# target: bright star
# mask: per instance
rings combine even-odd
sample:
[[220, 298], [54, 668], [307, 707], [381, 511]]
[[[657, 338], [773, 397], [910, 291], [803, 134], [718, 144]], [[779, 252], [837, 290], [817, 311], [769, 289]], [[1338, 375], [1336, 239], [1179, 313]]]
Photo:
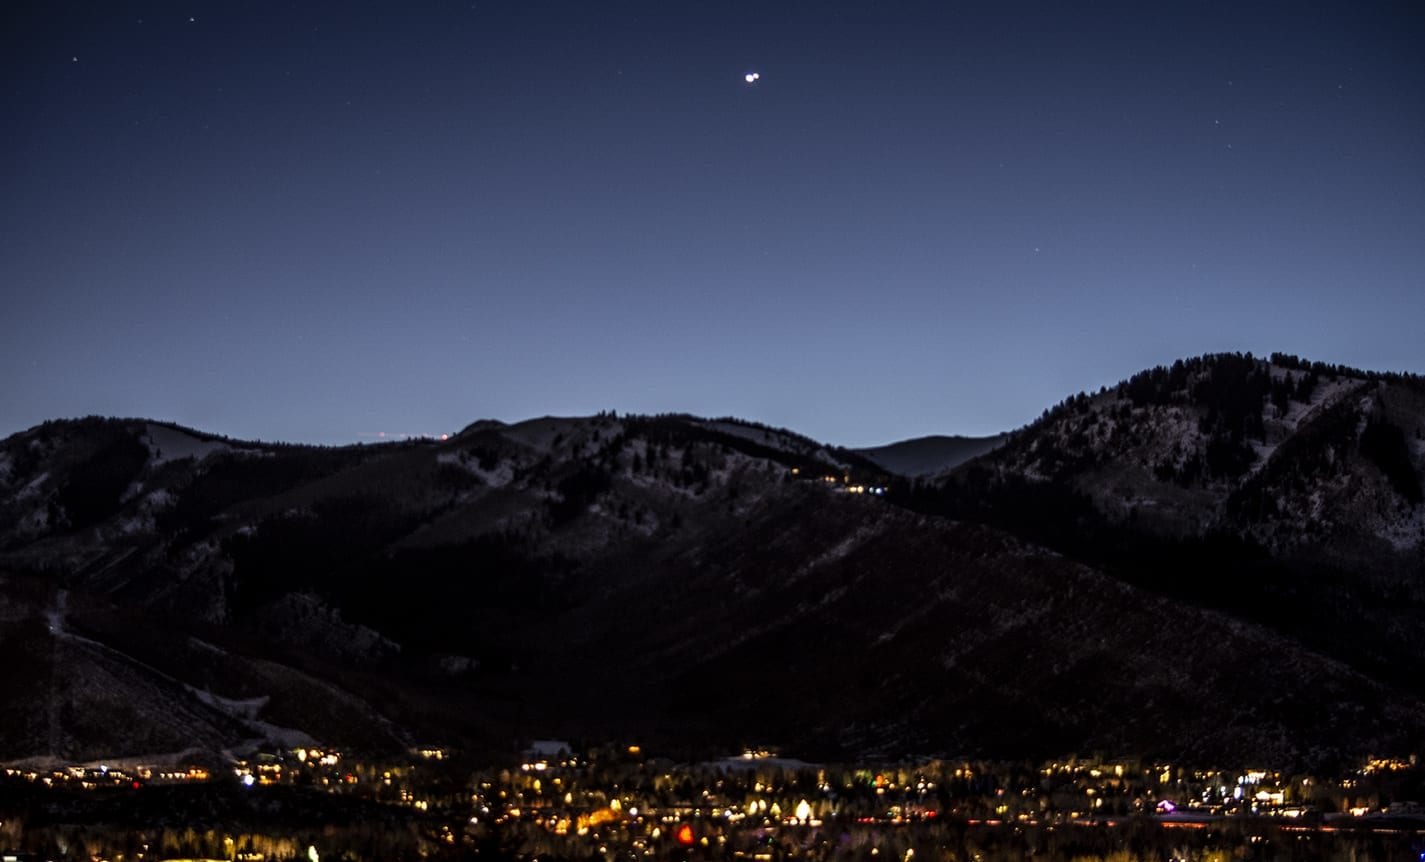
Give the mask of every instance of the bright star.
[[749, 72], [744, 75], [744, 79], [747, 84], [755, 84], [760, 78], [760, 73], [756, 72]]

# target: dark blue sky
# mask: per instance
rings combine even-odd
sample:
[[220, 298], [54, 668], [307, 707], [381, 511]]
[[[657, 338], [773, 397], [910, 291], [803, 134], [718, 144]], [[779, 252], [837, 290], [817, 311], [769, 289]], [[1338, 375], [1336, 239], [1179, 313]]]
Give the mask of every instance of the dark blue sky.
[[1022, 424], [1064, 396], [1182, 356], [1225, 350], [1280, 351], [1375, 369], [1425, 371], [1425, 7], [1417, 3], [1003, 3], [541, 2], [384, 4], [240, 2], [74, 4], [48, 0], [4, 4], [0, 196], [0, 435], [52, 418], [94, 413], [161, 417], [239, 437], [345, 443], [366, 434], [450, 432], [477, 418], [621, 411], [738, 414], [853, 446], [930, 433], [990, 433]]

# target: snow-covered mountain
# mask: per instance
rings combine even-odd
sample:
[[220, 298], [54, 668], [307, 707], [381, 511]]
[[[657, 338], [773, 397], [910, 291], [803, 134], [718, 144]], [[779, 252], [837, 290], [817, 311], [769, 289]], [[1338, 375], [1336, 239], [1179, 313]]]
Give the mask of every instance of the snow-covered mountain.
[[907, 494], [909, 503], [922, 511], [987, 523], [1095, 566], [1122, 581], [1260, 624], [1377, 677], [1407, 681], [1418, 695], [1425, 677], [1425, 506], [1422, 502], [1425, 448], [1425, 381], [1418, 377], [1358, 371], [1277, 355], [1264, 359], [1232, 354], [1207, 356], [1143, 372], [1114, 387], [1069, 398], [993, 452]]
[[448, 440], [327, 448], [241, 443], [151, 421], [94, 419], [48, 423], [0, 442], [0, 647], [7, 657], [0, 758], [109, 756], [307, 739], [374, 748], [440, 738], [468, 748], [506, 748], [515, 737], [639, 737], [688, 748], [767, 743], [819, 754], [979, 753], [1028, 757], [1098, 750], [1180, 758], [1292, 763], [1416, 748], [1425, 735], [1425, 639], [1410, 477], [1420, 475], [1420, 386], [1415, 380], [1212, 356], [1134, 378], [1112, 391], [1071, 399], [997, 448], [941, 477], [912, 483], [863, 455], [751, 423], [684, 416], [547, 418], [515, 424], [479, 421]]
[[1207, 356], [1141, 373], [1111, 389], [1070, 398], [962, 474], [972, 487], [990, 475], [1070, 487], [1085, 494], [1104, 516], [1187, 535], [1221, 530], [1244, 535], [1277, 551], [1335, 556], [1359, 554], [1375, 560], [1396, 555], [1413, 564], [1425, 559], [1425, 507], [1421, 507], [1425, 457], [1425, 383], [1420, 378], [1375, 374], [1310, 363], [1280, 354], [1267, 360], [1235, 355]]

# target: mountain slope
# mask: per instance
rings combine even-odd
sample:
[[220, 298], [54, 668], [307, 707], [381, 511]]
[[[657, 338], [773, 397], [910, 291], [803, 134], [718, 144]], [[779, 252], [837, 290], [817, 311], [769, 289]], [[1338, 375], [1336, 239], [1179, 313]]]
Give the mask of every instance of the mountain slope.
[[1425, 472], [1425, 384], [1417, 377], [1372, 374], [1275, 355], [1270, 361], [1226, 354], [1204, 357], [1141, 373], [1108, 390], [1069, 398], [994, 452], [908, 494], [904, 501], [923, 511], [989, 523], [1101, 568], [1125, 582], [1201, 606], [1219, 609], [1341, 659], [1360, 671], [1404, 685], [1417, 695], [1425, 689], [1425, 507], [1420, 500], [1420, 478]]
[[[0, 442], [0, 634], [20, 661], [5, 671], [14, 719], [0, 727], [0, 757], [81, 758], [196, 746], [207, 750], [309, 738], [373, 749], [438, 738], [473, 749], [506, 749], [518, 735], [647, 738], [690, 749], [768, 742], [819, 755], [950, 753], [1032, 756], [1098, 750], [1187, 759], [1315, 763], [1372, 752], [1407, 751], [1425, 737], [1425, 693], [1407, 673], [1423, 659], [1408, 546], [1363, 542], [1340, 558], [1386, 561], [1366, 574], [1348, 567], [1301, 580], [1290, 563], [1308, 531], [1257, 532], [1264, 519], [1241, 515], [1248, 488], [1334, 481], [1335, 473], [1277, 474], [1261, 466], [1184, 484], [1127, 431], [1082, 431], [1091, 411], [1116, 421], [1126, 402], [1131, 428], [1185, 427], [1196, 402], [1140, 405], [1106, 392], [1087, 410], [1078, 398], [949, 476], [909, 487], [867, 457], [754, 424], [683, 416], [547, 418], [512, 425], [478, 422], [449, 440], [329, 449], [240, 443], [139, 419], [53, 422]], [[1367, 472], [1399, 468], [1397, 441], [1340, 443], [1345, 423], [1310, 418], [1364, 400], [1355, 383], [1326, 381], [1288, 420], [1274, 458], [1319, 432], [1363, 490], [1317, 488], [1325, 514], [1355, 525], [1345, 507], [1404, 481]], [[1322, 619], [1377, 624], [1369, 638], [1318, 637], [1243, 602], [1214, 601], [1143, 562], [1178, 573], [1183, 541], [1205, 542], [1240, 524], [1228, 562], [1269, 576], [1251, 595], [1309, 611]], [[1112, 505], [1130, 473], [1173, 515], [1135, 518]], [[1393, 426], [1411, 430], [1412, 402], [1388, 380], [1370, 380]], [[1407, 590], [1388, 610], [1362, 588]], [[890, 483], [895, 501], [850, 492]], [[1204, 454], [1215, 438], [1198, 430], [1189, 453]], [[109, 712], [127, 719], [100, 727], [83, 717]]]
[[1147, 528], [1183, 534], [1222, 530], [1244, 533], [1277, 551], [1313, 553], [1328, 543], [1333, 556], [1354, 553], [1397, 555], [1416, 561], [1425, 542], [1425, 509], [1421, 505], [1425, 463], [1425, 383], [1418, 378], [1369, 373], [1305, 363], [1293, 357], [1276, 356], [1273, 361], [1224, 355], [1204, 357], [1141, 373], [1111, 389], [1071, 398], [1019, 433], [972, 470], [1073, 488], [1089, 497], [1098, 511], [1113, 519], [1133, 518]]

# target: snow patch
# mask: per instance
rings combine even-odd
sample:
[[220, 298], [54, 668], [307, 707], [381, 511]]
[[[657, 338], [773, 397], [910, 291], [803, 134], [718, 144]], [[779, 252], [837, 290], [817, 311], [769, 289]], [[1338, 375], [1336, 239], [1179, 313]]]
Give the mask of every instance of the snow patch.
[[1254, 452], [1255, 461], [1252, 467], [1252, 473], [1258, 472], [1272, 456], [1278, 447], [1277, 443], [1263, 443], [1252, 439], [1249, 444]]
[[853, 550], [867, 539], [875, 530], [863, 526], [815, 558], [807, 565], [808, 569], [818, 568], [846, 557]]
[[121, 519], [117, 525], [117, 532], [122, 535], [133, 535], [152, 532], [156, 525], [152, 518], [143, 516], [134, 516]]
[[286, 749], [302, 747], [312, 747], [319, 744], [315, 738], [301, 730], [283, 727], [266, 722], [253, 720], [248, 720], [247, 724], [251, 729], [261, 734], [268, 743]]
[[151, 464], [156, 465], [189, 458], [200, 461], [215, 453], [231, 451], [231, 447], [219, 441], [206, 441], [171, 427], [151, 423], [146, 424], [145, 441], [151, 452]]
[[44, 471], [28, 483], [16, 494], [15, 499], [21, 501], [29, 499], [39, 495], [43, 483], [47, 480], [49, 475], [48, 471]]
[[493, 488], [503, 488], [514, 479], [514, 463], [502, 460], [491, 470], [486, 470], [481, 467], [478, 460], [465, 453], [451, 452], [442, 452], [437, 455], [437, 462], [442, 465], [453, 466], [464, 470], [479, 479], [484, 484]]
[[189, 637], [188, 640], [191, 645], [212, 653], [220, 655], [228, 655], [227, 651], [222, 648], [203, 640], [193, 637]]
[[755, 458], [740, 452], [734, 451], [725, 455], [720, 466], [715, 467], [709, 471], [709, 484], [720, 486], [727, 485], [736, 475], [747, 472], [761, 470], [769, 463], [763, 459]]
[[188, 691], [204, 704], [233, 717], [253, 722], [262, 709], [271, 701], [269, 696], [260, 696], [252, 698], [240, 699], [226, 698], [205, 690], [187, 686]]

